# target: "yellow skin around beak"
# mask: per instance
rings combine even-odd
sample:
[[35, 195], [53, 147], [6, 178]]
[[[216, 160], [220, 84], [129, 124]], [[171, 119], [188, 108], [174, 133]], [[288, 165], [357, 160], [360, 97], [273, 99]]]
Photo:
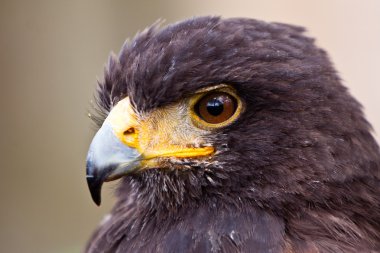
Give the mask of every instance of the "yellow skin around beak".
[[159, 159], [164, 157], [183, 158], [191, 158], [208, 156], [214, 153], [214, 148], [211, 146], [207, 146], [206, 141], [203, 137], [206, 132], [194, 126], [191, 121], [185, 101], [158, 109], [144, 115], [138, 115], [133, 108], [128, 97], [119, 102], [111, 111], [106, 120], [112, 128], [114, 133], [121, 142], [130, 147], [135, 149], [141, 154], [144, 168], [153, 167]]

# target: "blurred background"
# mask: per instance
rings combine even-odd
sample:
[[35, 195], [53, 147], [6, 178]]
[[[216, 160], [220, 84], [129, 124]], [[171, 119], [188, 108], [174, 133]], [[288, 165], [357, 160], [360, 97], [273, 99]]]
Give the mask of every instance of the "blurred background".
[[103, 195], [103, 205], [99, 208], [92, 202], [85, 180], [85, 160], [87, 149], [96, 128], [87, 116], [97, 79], [101, 79], [104, 65], [110, 52], [118, 52], [125, 39], [131, 37], [160, 18], [169, 23], [191, 17], [203, 15], [220, 15], [224, 17], [250, 17], [263, 20], [289, 23], [305, 26], [309, 34], [317, 39], [317, 44], [327, 50], [346, 84], [357, 99], [364, 105], [366, 113], [376, 132], [380, 134], [380, 61], [380, 0], [330, 0], [308, 1], [301, 0], [229, 1], [220, 0], [164, 1], [69, 0], [65, 1], [40, 0], [28, 1], [0, 0], [0, 107], [1, 113], [0, 136], [0, 252], [59, 252], [81, 252], [91, 233], [102, 218], [110, 209], [114, 201], [113, 192], [116, 185], [105, 184]]

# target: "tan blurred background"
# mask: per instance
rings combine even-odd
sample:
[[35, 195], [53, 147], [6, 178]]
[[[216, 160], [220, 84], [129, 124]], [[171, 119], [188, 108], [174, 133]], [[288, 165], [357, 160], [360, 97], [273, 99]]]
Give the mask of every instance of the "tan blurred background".
[[110, 0], [66, 1], [38, 0], [30, 1], [0, 0], [0, 107], [1, 113], [0, 136], [0, 252], [80, 252], [93, 229], [112, 206], [113, 200], [112, 191], [115, 185], [106, 185], [103, 194], [103, 205], [99, 208], [92, 203], [85, 180], [85, 159], [88, 145], [94, 133], [94, 126], [86, 116], [94, 90], [97, 76], [101, 78], [104, 64], [110, 51], [118, 52], [125, 39], [160, 18], [166, 19], [167, 23], [194, 16], [205, 15], [240, 16], [296, 24], [307, 27], [310, 35], [317, 38], [317, 43], [329, 52], [345, 83], [365, 107], [367, 116], [379, 134], [380, 130], [380, 25], [380, 1], [332, 0], [306, 1], [302, 0], [252, 1], [120, 1]]

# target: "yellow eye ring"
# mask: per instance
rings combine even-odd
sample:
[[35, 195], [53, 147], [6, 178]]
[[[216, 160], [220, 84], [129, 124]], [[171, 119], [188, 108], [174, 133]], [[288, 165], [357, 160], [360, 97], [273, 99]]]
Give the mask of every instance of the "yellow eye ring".
[[189, 111], [193, 124], [198, 127], [203, 129], [210, 130], [227, 126], [234, 122], [240, 115], [243, 109], [243, 102], [238, 96], [235, 89], [227, 85], [224, 84], [202, 90], [201, 90], [189, 100]]

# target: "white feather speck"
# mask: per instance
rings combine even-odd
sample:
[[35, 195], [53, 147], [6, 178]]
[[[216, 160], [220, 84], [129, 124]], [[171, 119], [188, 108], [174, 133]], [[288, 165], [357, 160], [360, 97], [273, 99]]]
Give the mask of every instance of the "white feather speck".
[[104, 216], [99, 225], [102, 226], [109, 221], [112, 217], [112, 215], [110, 214], [108, 214]]

